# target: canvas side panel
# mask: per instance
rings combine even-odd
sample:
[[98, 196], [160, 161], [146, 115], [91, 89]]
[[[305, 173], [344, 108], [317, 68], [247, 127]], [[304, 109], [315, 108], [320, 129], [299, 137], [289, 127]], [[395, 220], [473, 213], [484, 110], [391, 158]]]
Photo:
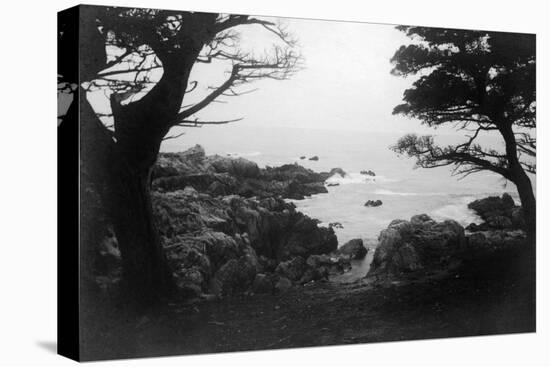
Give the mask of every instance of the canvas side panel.
[[[67, 99], [73, 98], [62, 117], [58, 119], [58, 260], [58, 354], [76, 360], [80, 359], [79, 278], [79, 131], [78, 85], [79, 83], [78, 74], [79, 7], [74, 7], [58, 13], [58, 88], [63, 86], [65, 94], [64, 99], [58, 98], [58, 103], [68, 104]], [[64, 108], [60, 104], [59, 111]]]

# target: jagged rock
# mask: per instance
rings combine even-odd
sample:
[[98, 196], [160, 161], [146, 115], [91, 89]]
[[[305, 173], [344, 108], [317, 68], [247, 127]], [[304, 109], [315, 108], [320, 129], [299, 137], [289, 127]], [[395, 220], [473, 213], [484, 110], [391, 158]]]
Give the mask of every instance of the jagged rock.
[[[274, 272], [279, 263], [301, 256], [305, 258], [313, 254], [321, 254], [334, 251], [337, 247], [337, 239], [332, 229], [319, 227], [318, 222], [297, 211], [294, 205], [279, 198], [270, 197], [263, 199], [244, 198], [237, 195], [214, 197], [199, 192], [191, 187], [173, 192], [153, 192], [153, 200], [155, 217], [178, 288], [188, 294], [211, 293], [219, 295], [227, 295], [242, 291], [245, 285], [237, 286], [236, 282], [243, 282], [250, 286], [257, 272]], [[234, 261], [227, 265], [232, 259], [237, 262], [244, 274], [234, 269]], [[298, 282], [303, 275], [302, 270], [299, 275], [293, 276], [293, 280]]]
[[498, 216], [493, 216], [489, 218], [487, 222], [488, 226], [494, 228], [507, 229], [512, 228], [513, 224], [511, 219], [508, 217], [500, 215], [496, 215]]
[[276, 283], [275, 285], [275, 289], [279, 292], [284, 292], [288, 290], [292, 287], [292, 283], [288, 278], [280, 277]]
[[524, 216], [522, 208], [518, 206], [517, 206], [510, 210], [510, 217], [512, 224], [513, 228], [524, 228], [526, 223], [525, 222], [525, 216]]
[[333, 256], [326, 254], [322, 254], [320, 255], [312, 255], [308, 257], [306, 261], [306, 265], [311, 269], [316, 270], [319, 274], [323, 274], [334, 275], [343, 273], [351, 269], [351, 264], [349, 258], [340, 256]]
[[256, 163], [253, 162], [240, 157], [236, 158], [223, 157], [218, 155], [213, 155], [215, 156], [207, 157], [206, 161], [212, 166], [217, 173], [227, 173], [239, 177], [252, 178], [257, 178], [260, 174], [260, 170]]
[[347, 174], [342, 168], [336, 167], [338, 168], [333, 168], [329, 173], [330, 176], [337, 174], [343, 177], [347, 175]]
[[342, 224], [339, 222], [333, 222], [329, 223], [328, 227], [331, 228], [343, 229], [344, 228]]
[[363, 259], [366, 255], [368, 251], [365, 247], [362, 239], [352, 239], [342, 246], [338, 248], [337, 253], [348, 256], [352, 259]]
[[162, 177], [167, 177], [181, 175], [188, 175], [192, 174], [203, 173], [207, 171], [212, 171], [204, 161], [206, 156], [204, 149], [199, 145], [197, 145], [183, 152], [175, 153], [165, 153], [159, 154], [157, 161], [153, 169], [152, 178], [154, 179]]
[[467, 228], [470, 232], [493, 230], [503, 230], [522, 229], [525, 225], [525, 219], [521, 207], [515, 205], [513, 198], [509, 194], [505, 193], [500, 197], [494, 196], [474, 201], [468, 204], [468, 208], [473, 210], [483, 219], [483, 223], [477, 224], [472, 223]]
[[265, 293], [271, 293], [274, 291], [276, 282], [277, 282], [277, 278], [271, 274], [266, 274], [260, 273], [256, 275], [251, 287], [251, 291], [258, 294]]
[[258, 261], [252, 251], [251, 253], [246, 254], [238, 259], [231, 259], [221, 267], [215, 274], [210, 286], [210, 289], [213, 294], [220, 295], [230, 295], [239, 292], [243, 292], [249, 288], [259, 270]]
[[318, 254], [329, 253], [337, 249], [338, 244], [336, 236], [332, 228], [318, 227], [318, 223], [305, 216], [299, 218], [290, 226], [290, 230], [288, 234], [286, 243], [278, 249], [278, 258], [283, 259], [288, 259], [295, 256], [301, 256], [305, 257], [312, 254]]
[[411, 221], [395, 220], [385, 229], [381, 231], [379, 238], [379, 245], [375, 251], [371, 267], [367, 276], [384, 276], [397, 277], [404, 273], [424, 269], [435, 269], [445, 265], [450, 258], [464, 251], [466, 240], [463, 227], [455, 221], [449, 220], [441, 222], [436, 222], [426, 215], [412, 216]]
[[382, 201], [380, 200], [368, 200], [364, 205], [364, 206], [369, 207], [377, 207], [382, 205]]
[[428, 226], [428, 227], [433, 225], [437, 223], [430, 217], [426, 214], [418, 214], [420, 215], [415, 215], [411, 217], [410, 222], [412, 226], [420, 226], [425, 227], [423, 226]]
[[360, 174], [374, 177], [375, 176], [377, 175], [371, 170], [363, 170], [359, 172], [361, 173]]
[[470, 234], [467, 238], [469, 247], [473, 250], [479, 251], [479, 250], [491, 252], [498, 249], [521, 246], [525, 243], [526, 235], [524, 231], [520, 230], [495, 230], [494, 229], [487, 231], [481, 231]]
[[280, 263], [279, 264], [276, 269], [275, 272], [281, 276], [289, 279], [292, 281], [297, 281], [301, 279], [306, 269], [306, 262], [303, 258], [298, 256], [290, 260], [285, 261]]
[[[321, 227], [318, 221], [298, 212], [294, 204], [287, 202], [282, 198], [299, 198], [327, 191], [324, 185], [326, 175], [343, 173], [342, 169], [334, 169], [323, 175], [295, 164], [272, 168], [261, 169], [254, 163], [241, 158], [215, 156], [207, 157], [201, 146], [195, 146], [187, 151], [179, 153], [161, 153], [153, 170], [152, 193], [153, 214], [177, 290], [184, 296], [204, 298], [205, 293], [215, 297], [250, 291], [256, 293], [287, 290], [291, 285], [324, 278], [330, 274], [346, 270], [346, 259], [334, 259], [327, 257], [318, 263], [316, 268], [309, 266], [305, 259], [335, 251], [337, 247], [337, 240], [332, 228]], [[96, 277], [96, 284], [114, 284], [115, 278], [120, 279], [120, 257], [115, 239], [101, 242], [102, 234], [96, 246], [103, 255], [99, 257], [99, 263], [106, 264], [106, 257], [117, 258], [114, 266], [118, 271], [106, 270]], [[91, 197], [90, 202], [98, 201]]]
[[266, 197], [276, 195], [299, 200], [311, 195], [328, 192], [324, 184], [325, 176], [295, 164], [284, 165], [280, 167], [260, 169], [254, 162], [238, 157], [206, 156], [202, 147], [196, 146], [187, 151], [179, 153], [161, 153], [154, 168], [153, 177], [153, 188], [162, 191], [175, 191], [190, 186], [201, 192], [207, 192], [216, 196], [236, 194], [246, 197]]

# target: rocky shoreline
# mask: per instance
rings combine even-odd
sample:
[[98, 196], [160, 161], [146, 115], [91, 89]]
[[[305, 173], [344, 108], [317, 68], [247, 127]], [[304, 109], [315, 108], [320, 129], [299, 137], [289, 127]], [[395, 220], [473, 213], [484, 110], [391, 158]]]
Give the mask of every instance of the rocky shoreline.
[[525, 224], [520, 206], [516, 206], [510, 195], [505, 193], [500, 197], [489, 197], [471, 202], [468, 207], [476, 212], [482, 219], [484, 223], [478, 224], [472, 223], [465, 228], [454, 220], [446, 220], [438, 223], [425, 214], [413, 216], [409, 221], [400, 219], [394, 220], [380, 233], [379, 240], [367, 278], [376, 281], [383, 281], [425, 277], [435, 273], [448, 271], [459, 266], [466, 260], [503, 250], [520, 249], [526, 247], [526, 234], [523, 228]]
[[[331, 276], [349, 271], [351, 263], [366, 256], [368, 252], [360, 238], [339, 246], [332, 227], [323, 227], [315, 220], [299, 212], [286, 198], [304, 197], [310, 192], [323, 193], [323, 181], [334, 174], [346, 175], [341, 169], [319, 174], [296, 165], [262, 169], [247, 160], [205, 155], [199, 146], [182, 153], [161, 154], [152, 179], [154, 213], [169, 264], [174, 276], [177, 294], [155, 310], [135, 313], [117, 293], [120, 276], [120, 255], [113, 235], [103, 236], [96, 252], [93, 281], [95, 285], [94, 308], [83, 312], [83, 321], [88, 327], [83, 339], [97, 355], [109, 358], [124, 356], [126, 352], [152, 345], [168, 354], [181, 354], [414, 339], [533, 331], [535, 323], [534, 256], [526, 245], [521, 212], [508, 195], [471, 202], [470, 207], [483, 219], [483, 223], [464, 227], [452, 220], [437, 222], [424, 213], [406, 220], [394, 220], [381, 232], [368, 274], [352, 282], [339, 282]], [[94, 190], [85, 190], [92, 203]], [[90, 217], [99, 218], [100, 207]], [[108, 222], [101, 220], [101, 226], [108, 228]]]
[[[368, 251], [360, 238], [339, 246], [332, 224], [323, 228], [318, 221], [298, 211], [294, 205], [284, 199], [299, 200], [314, 194], [326, 193], [325, 181], [334, 175], [347, 175], [341, 168], [335, 168], [328, 172], [316, 173], [297, 164], [260, 168], [253, 162], [241, 158], [206, 155], [204, 149], [198, 145], [182, 153], [161, 153], [152, 175], [152, 194], [154, 214], [168, 261], [174, 276], [177, 293], [185, 298], [218, 298], [239, 294], [269, 293], [275, 294], [287, 291], [291, 287], [326, 280], [331, 276], [351, 270], [351, 260], [363, 259]], [[452, 219], [437, 223], [426, 214], [416, 215], [409, 220], [394, 220], [380, 233], [370, 269], [365, 278], [367, 282], [384, 282], [423, 276], [448, 270], [476, 252], [521, 245], [525, 240], [521, 210], [508, 194], [474, 201], [468, 205], [483, 219], [482, 225], [472, 224], [465, 228]], [[99, 260], [101, 271], [95, 278], [99, 286], [104, 289], [116, 284], [120, 277], [120, 257], [116, 248], [116, 242], [111, 235], [101, 242]]]
[[[166, 255], [175, 280], [177, 294], [186, 298], [219, 298], [241, 293], [281, 293], [296, 285], [300, 285], [326, 279], [330, 276], [343, 273], [351, 268], [350, 260], [365, 257], [367, 251], [360, 238], [340, 247], [332, 227], [321, 227], [318, 221], [298, 212], [293, 204], [284, 199], [300, 200], [315, 194], [326, 193], [325, 180], [335, 174], [346, 175], [342, 169], [336, 168], [328, 172], [317, 173], [296, 164], [261, 169], [255, 163], [242, 158], [216, 156], [207, 156], [203, 148], [198, 145], [182, 153], [161, 153], [152, 174], [152, 194], [153, 210]], [[120, 256], [116, 249], [116, 242], [112, 236], [102, 243], [102, 262], [110, 264], [108, 272], [96, 278], [103, 289], [118, 282]]]

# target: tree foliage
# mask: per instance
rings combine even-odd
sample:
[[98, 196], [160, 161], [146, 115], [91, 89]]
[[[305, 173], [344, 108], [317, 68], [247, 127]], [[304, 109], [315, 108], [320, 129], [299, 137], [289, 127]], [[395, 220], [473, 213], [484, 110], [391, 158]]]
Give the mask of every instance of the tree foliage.
[[[425, 125], [436, 128], [442, 125], [450, 125], [470, 133], [464, 142], [456, 145], [442, 147], [435, 145], [433, 137], [410, 135], [403, 137], [393, 149], [397, 152], [416, 157], [418, 166], [427, 168], [454, 164], [457, 173], [468, 174], [482, 170], [491, 170], [513, 181], [516, 158], [524, 170], [535, 173], [536, 138], [533, 131], [536, 127], [535, 50], [535, 35], [402, 26], [397, 28], [412, 38], [413, 44], [401, 46], [391, 60], [394, 66], [392, 73], [399, 76], [417, 75], [417, 79], [410, 88], [405, 91], [403, 97], [404, 103], [395, 107], [393, 113], [418, 119]], [[487, 132], [500, 132], [505, 141], [506, 151], [483, 148], [478, 142], [480, 135]]]
[[[146, 305], [159, 300], [173, 289], [173, 283], [153, 216], [150, 189], [151, 173], [162, 142], [173, 127], [226, 123], [236, 120], [202, 121], [195, 115], [223, 96], [237, 96], [250, 91], [242, 89], [243, 85], [262, 79], [285, 80], [300, 68], [301, 57], [296, 49], [296, 41], [283, 26], [272, 21], [249, 16], [150, 9], [88, 6], [79, 6], [79, 22], [60, 24], [60, 46], [65, 42], [75, 43], [74, 34], [80, 36], [78, 68], [74, 67], [75, 60], [60, 61], [58, 82], [60, 91], [78, 89], [78, 96], [63, 118], [80, 119], [80, 148], [81, 174], [98, 189], [113, 226], [121, 253], [125, 288], [138, 303]], [[207, 88], [208, 93], [190, 104], [187, 97], [204, 81], [190, 79], [193, 67], [198, 63], [207, 63], [220, 62], [226, 67], [225, 80], [219, 85]], [[271, 37], [271, 45], [263, 45], [265, 51], [262, 55], [241, 48], [238, 27], [257, 27]], [[87, 93], [100, 90], [109, 98], [111, 111], [105, 115], [98, 114], [88, 102]]]

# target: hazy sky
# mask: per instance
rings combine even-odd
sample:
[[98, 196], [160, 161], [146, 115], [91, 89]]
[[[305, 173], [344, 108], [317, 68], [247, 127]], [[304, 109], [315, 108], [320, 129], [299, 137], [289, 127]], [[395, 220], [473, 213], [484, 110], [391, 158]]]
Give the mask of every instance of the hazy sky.
[[[250, 86], [260, 88], [254, 93], [233, 98], [225, 98], [227, 104], [214, 104], [200, 115], [205, 118], [221, 119], [245, 117], [239, 124], [316, 128], [327, 128], [376, 131], [409, 131], [412, 123], [417, 127], [417, 123], [391, 114], [393, 107], [400, 103], [403, 91], [413, 81], [390, 75], [391, 65], [389, 60], [399, 46], [411, 41], [393, 26], [387, 25], [296, 19], [285, 19], [284, 23], [299, 40], [299, 49], [305, 60], [303, 69], [288, 80], [282, 81], [267, 80], [258, 82]], [[258, 49], [274, 40], [273, 36], [258, 26], [241, 27], [243, 46]], [[192, 78], [201, 81], [224, 73], [210, 66], [206, 67], [201, 65], [194, 70]]]
[[[282, 18], [282, 22], [299, 41], [299, 49], [304, 59], [304, 68], [289, 79], [283, 81], [263, 80], [244, 86], [239, 90], [259, 89], [253, 93], [235, 97], [221, 97], [226, 103], [213, 103], [197, 116], [204, 120], [224, 120], [244, 117], [243, 121], [237, 123], [242, 126], [273, 126], [374, 131], [409, 132], [420, 128], [419, 122], [399, 116], [392, 116], [391, 112], [395, 105], [400, 104], [403, 91], [413, 83], [412, 78], [397, 77], [390, 74], [392, 66], [389, 61], [399, 46], [409, 43], [410, 39], [390, 25]], [[184, 105], [200, 100], [208, 91], [207, 87], [221, 84], [227, 76], [226, 72], [231, 68], [227, 63], [196, 64], [190, 79], [199, 81], [199, 87], [185, 98]], [[256, 24], [237, 28], [241, 34], [241, 48], [259, 53], [270, 50], [277, 37]], [[103, 90], [87, 96], [97, 112], [110, 113], [108, 99]], [[159, 78], [162, 71], [158, 71], [151, 79]]]

